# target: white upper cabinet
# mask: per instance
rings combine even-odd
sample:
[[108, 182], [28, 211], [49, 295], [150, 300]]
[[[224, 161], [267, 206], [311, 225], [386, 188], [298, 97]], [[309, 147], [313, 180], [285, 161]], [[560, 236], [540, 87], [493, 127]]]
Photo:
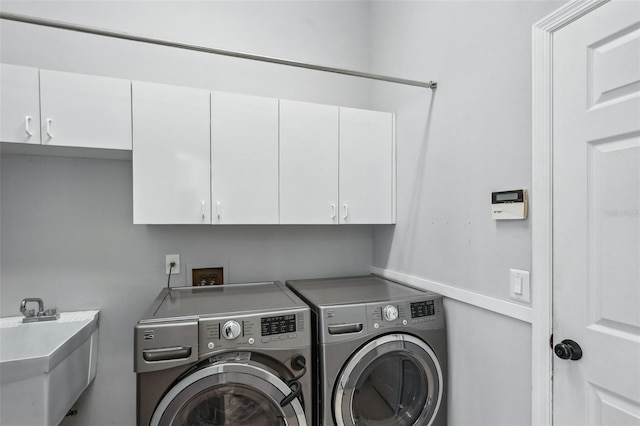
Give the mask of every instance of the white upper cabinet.
[[133, 106], [133, 189], [134, 223], [145, 224], [211, 224], [210, 184], [210, 91], [142, 82], [133, 82], [132, 92]]
[[213, 208], [212, 213], [212, 224], [277, 224], [279, 220], [278, 215], [278, 99], [224, 93], [212, 92], [211, 97], [211, 182]]
[[[395, 115], [390, 113], [228, 93], [192, 88], [0, 64], [0, 142], [114, 150], [133, 150], [133, 214], [135, 224], [395, 224]], [[11, 149], [30, 150], [24, 145], [14, 145]]]
[[60, 72], [40, 69], [40, 84], [42, 129], [42, 144], [47, 145], [98, 148], [131, 150], [131, 82], [127, 80], [97, 76]]
[[0, 64], [0, 142], [40, 144], [40, 116], [39, 93], [39, 70], [35, 68], [4, 64]]
[[334, 106], [280, 100], [280, 224], [338, 224], [338, 122], [339, 114], [338, 107]]
[[348, 108], [340, 108], [339, 153], [339, 164], [340, 224], [388, 224], [395, 223], [395, 116], [389, 113]]

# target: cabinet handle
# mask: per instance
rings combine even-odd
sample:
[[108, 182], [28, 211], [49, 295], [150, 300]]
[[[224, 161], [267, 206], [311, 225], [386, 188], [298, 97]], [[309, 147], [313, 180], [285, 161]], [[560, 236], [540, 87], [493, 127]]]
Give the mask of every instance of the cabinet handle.
[[348, 210], [348, 205], [346, 203], [342, 206], [344, 206], [344, 210], [345, 212], [343, 217], [345, 218], [343, 219], [347, 219], [349, 213]]
[[336, 204], [331, 204], [332, 208], [332, 219], [335, 219], [336, 217]]
[[217, 218], [220, 219], [220, 203], [218, 200], [217, 205]]
[[52, 119], [48, 118], [46, 120], [46, 131], [47, 135], [49, 138], [53, 138], [54, 137], [52, 133], [51, 134], [51, 129]]
[[33, 136], [33, 134], [30, 130], [30, 128], [31, 116], [25, 116], [25, 132], [26, 132], [28, 136]]
[[201, 206], [202, 214], [202, 218], [204, 221], [205, 217], [205, 201], [202, 201]]

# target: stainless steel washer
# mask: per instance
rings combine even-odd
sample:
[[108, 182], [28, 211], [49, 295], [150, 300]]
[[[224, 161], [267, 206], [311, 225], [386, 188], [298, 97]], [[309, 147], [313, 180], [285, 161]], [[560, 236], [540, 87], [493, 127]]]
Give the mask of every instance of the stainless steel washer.
[[306, 373], [307, 363], [311, 363], [310, 316], [309, 307], [280, 282], [163, 289], [142, 319], [136, 325], [134, 331], [134, 369], [137, 374], [137, 425], [169, 425], [264, 426], [283, 425], [302, 426], [311, 425], [311, 412], [304, 407], [311, 404], [311, 373]]
[[447, 381], [447, 342], [442, 297], [436, 294], [420, 290], [374, 276], [288, 281], [287, 285], [310, 305], [316, 345], [313, 358], [318, 360], [314, 367], [314, 425], [417, 425], [446, 425], [447, 417], [446, 403]]

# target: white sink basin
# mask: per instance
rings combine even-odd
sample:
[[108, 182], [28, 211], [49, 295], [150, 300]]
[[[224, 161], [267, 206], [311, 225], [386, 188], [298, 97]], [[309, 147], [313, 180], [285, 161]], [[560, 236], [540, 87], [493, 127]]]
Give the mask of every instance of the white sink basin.
[[59, 320], [43, 322], [22, 323], [23, 316], [0, 318], [0, 425], [58, 425], [82, 393], [95, 377], [97, 367], [99, 310], [88, 311], [61, 313]]

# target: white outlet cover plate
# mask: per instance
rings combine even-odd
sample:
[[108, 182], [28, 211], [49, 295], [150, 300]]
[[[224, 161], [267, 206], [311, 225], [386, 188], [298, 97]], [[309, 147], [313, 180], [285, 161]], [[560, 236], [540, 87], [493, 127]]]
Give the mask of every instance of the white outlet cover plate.
[[[177, 254], [173, 254], [171, 255], [166, 255], [165, 268], [165, 274], [168, 275], [170, 271], [170, 267], [171, 268], [171, 275], [175, 275], [180, 273], [180, 256]], [[171, 262], [175, 262], [175, 265], [172, 269], [171, 266], [170, 266]]]
[[510, 298], [521, 302], [530, 303], [530, 282], [529, 271], [520, 270], [514, 269], [509, 269], [509, 290]]

